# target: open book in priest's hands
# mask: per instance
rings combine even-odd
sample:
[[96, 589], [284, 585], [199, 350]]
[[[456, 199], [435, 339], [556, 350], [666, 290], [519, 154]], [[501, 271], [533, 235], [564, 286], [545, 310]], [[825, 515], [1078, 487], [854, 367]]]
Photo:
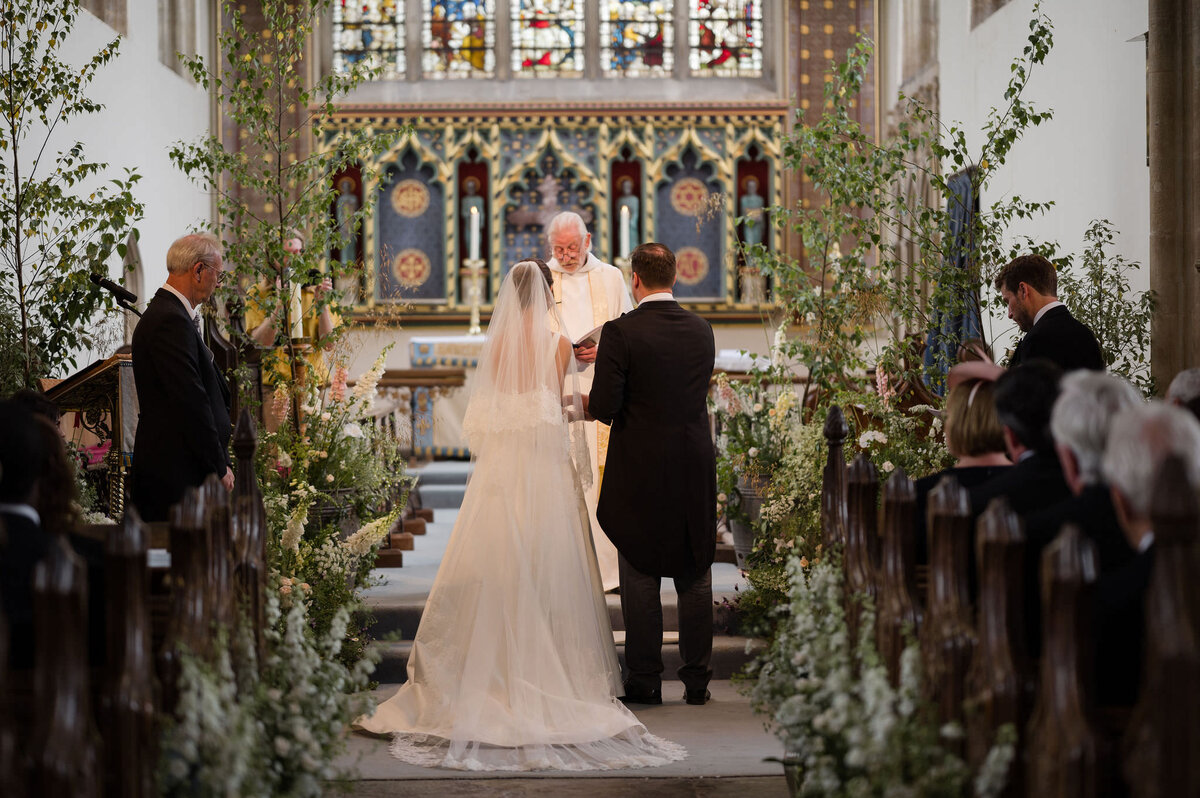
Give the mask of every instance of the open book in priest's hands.
[[598, 346], [601, 336], [601, 332], [605, 322], [576, 338], [573, 342], [573, 346], [577, 348], [584, 346]]

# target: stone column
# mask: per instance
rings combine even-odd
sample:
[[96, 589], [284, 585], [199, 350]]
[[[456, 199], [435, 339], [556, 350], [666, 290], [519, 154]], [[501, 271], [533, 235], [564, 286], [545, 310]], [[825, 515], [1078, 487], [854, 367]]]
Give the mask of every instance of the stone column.
[[1150, 0], [1147, 84], [1149, 110], [1148, 137], [1150, 161], [1150, 283], [1158, 298], [1158, 309], [1152, 324], [1151, 370], [1163, 390], [1179, 369], [1200, 365], [1200, 218], [1197, 205], [1200, 192], [1200, 11], [1191, 0]]

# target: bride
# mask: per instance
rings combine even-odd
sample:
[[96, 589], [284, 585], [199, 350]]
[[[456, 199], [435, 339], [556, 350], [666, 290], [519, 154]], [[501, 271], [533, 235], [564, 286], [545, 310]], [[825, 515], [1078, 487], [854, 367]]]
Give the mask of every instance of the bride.
[[392, 755], [413, 764], [470, 770], [589, 770], [657, 766], [686, 757], [683, 747], [652, 735], [617, 698], [622, 683], [583, 500], [581, 480], [590, 484], [587, 450], [577, 452], [578, 477], [573, 463], [567, 420], [583, 420], [570, 341], [557, 332], [562, 329], [549, 284], [537, 263], [524, 260], [513, 267], [501, 286], [463, 425], [477, 463], [415, 637], [404, 685], [369, 717], [360, 718], [355, 726], [372, 733], [393, 735]]

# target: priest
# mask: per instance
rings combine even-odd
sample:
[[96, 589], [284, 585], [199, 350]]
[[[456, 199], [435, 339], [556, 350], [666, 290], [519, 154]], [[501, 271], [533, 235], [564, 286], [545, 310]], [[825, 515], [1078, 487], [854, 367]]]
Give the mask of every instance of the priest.
[[[593, 377], [597, 346], [586, 334], [632, 309], [632, 300], [620, 269], [599, 260], [591, 251], [591, 237], [582, 218], [575, 212], [563, 212], [553, 217], [547, 228], [548, 245], [552, 257], [548, 264], [552, 272], [554, 297], [565, 327], [564, 333], [572, 340], [581, 378], [580, 393], [589, 393]], [[619, 583], [617, 551], [596, 520], [596, 509], [608, 441], [608, 427], [592, 421], [585, 426], [594, 480], [585, 497], [602, 580], [606, 592], [615, 589]]]

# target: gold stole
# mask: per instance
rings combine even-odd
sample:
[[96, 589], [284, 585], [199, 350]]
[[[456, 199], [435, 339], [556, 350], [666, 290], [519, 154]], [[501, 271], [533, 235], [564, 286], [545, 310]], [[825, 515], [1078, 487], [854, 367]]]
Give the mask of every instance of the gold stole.
[[[592, 303], [592, 326], [596, 327], [610, 319], [606, 288], [599, 276], [599, 269], [594, 269], [588, 273], [589, 291]], [[608, 426], [594, 421], [597, 440], [597, 456], [598, 472], [596, 482], [597, 489], [602, 485], [610, 430]], [[553, 291], [555, 303], [561, 307], [562, 301], [562, 274], [554, 272]]]

